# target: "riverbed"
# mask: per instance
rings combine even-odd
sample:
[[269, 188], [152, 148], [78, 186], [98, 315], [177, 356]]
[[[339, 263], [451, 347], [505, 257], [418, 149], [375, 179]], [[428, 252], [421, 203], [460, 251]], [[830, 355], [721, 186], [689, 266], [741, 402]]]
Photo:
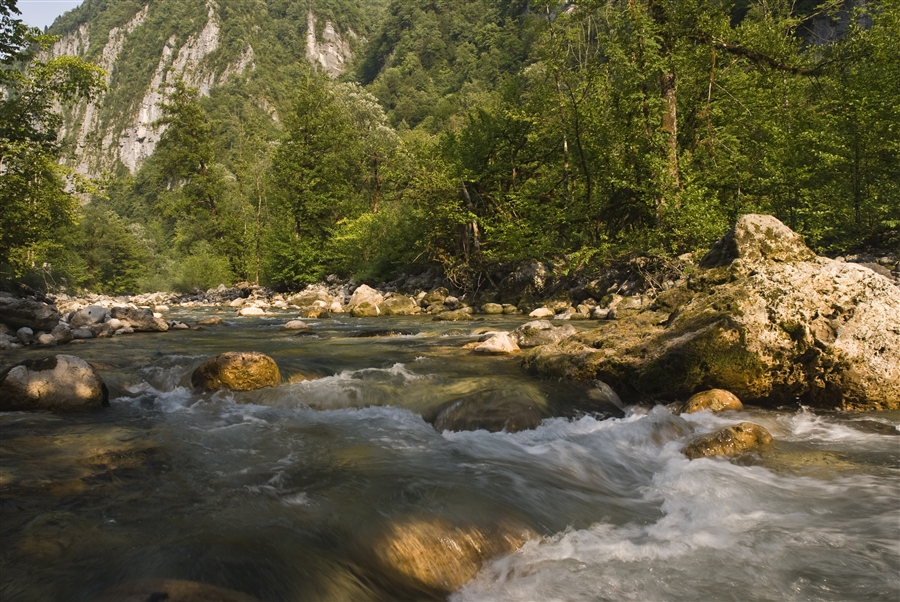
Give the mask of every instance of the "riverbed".
[[[281, 331], [290, 314], [244, 319], [228, 312], [223, 326], [91, 340], [79, 345], [0, 352], [1, 365], [54, 353], [69, 353], [94, 363], [111, 390], [110, 407], [98, 413], [70, 415], [12, 412], [0, 413], [0, 599], [93, 601], [120, 584], [149, 578], [191, 580], [274, 601], [434, 599], [435, 595], [392, 579], [378, 556], [378, 540], [394, 525], [416, 517], [459, 526], [525, 525], [533, 535], [518, 551], [488, 560], [473, 579], [449, 595], [453, 601], [860, 600], [897, 602], [900, 590], [900, 412], [820, 415], [802, 407], [677, 416], [664, 407], [620, 407], [597, 403], [584, 385], [536, 380], [522, 373], [515, 356], [477, 356], [461, 348], [487, 330], [511, 330], [526, 320], [515, 316], [459, 323], [434, 322], [424, 317], [310, 320], [308, 331]], [[524, 400], [538, 405], [547, 416], [537, 428], [517, 432], [439, 431], [422, 417], [453, 400]], [[286, 384], [253, 392], [197, 393], [190, 386], [190, 372], [205, 360], [224, 351], [261, 351], [276, 359]], [[737, 459], [687, 459], [680, 450], [693, 437], [745, 419], [765, 426], [776, 443]], [[213, 309], [173, 310], [167, 318], [194, 323]]]

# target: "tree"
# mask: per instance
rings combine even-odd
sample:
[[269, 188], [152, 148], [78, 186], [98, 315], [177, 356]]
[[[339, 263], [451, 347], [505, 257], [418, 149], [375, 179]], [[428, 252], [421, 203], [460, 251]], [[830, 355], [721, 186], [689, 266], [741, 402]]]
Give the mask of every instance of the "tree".
[[15, 0], [0, 0], [0, 176], [0, 265], [8, 265], [16, 276], [46, 260], [48, 247], [55, 245], [53, 230], [73, 222], [78, 201], [67, 189], [66, 179], [72, 173], [58, 164], [60, 149], [57, 140], [61, 119], [56, 108], [82, 98], [90, 98], [104, 86], [105, 72], [98, 66], [75, 57], [36, 58], [36, 50], [48, 50], [56, 38], [40, 34], [38, 30], [26, 27], [11, 15], [19, 15]]

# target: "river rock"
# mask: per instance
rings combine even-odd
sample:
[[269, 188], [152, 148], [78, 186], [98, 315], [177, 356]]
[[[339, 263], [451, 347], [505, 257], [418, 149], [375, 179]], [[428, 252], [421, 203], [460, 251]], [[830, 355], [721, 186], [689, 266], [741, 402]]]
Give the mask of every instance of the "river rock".
[[423, 307], [428, 307], [434, 305], [443, 305], [446, 299], [449, 295], [449, 291], [443, 287], [437, 287], [424, 295], [420, 302]]
[[131, 328], [135, 331], [144, 332], [162, 332], [166, 331], [170, 328], [164, 319], [155, 316], [151, 310], [147, 308], [113, 307], [110, 311], [110, 318], [120, 320], [122, 326], [127, 326]]
[[255, 306], [246, 306], [248, 307], [243, 307], [238, 311], [239, 315], [247, 317], [251, 317], [262, 316], [266, 315], [265, 310], [259, 307]]
[[[382, 294], [367, 285], [363, 284], [355, 289], [346, 307], [354, 317], [372, 317], [380, 314], [378, 307], [385, 300]], [[364, 308], [359, 306], [365, 305]]]
[[385, 299], [379, 307], [380, 313], [387, 316], [392, 315], [414, 315], [420, 313], [421, 309], [415, 300], [410, 297], [400, 294], [395, 293]]
[[690, 397], [681, 409], [681, 413], [694, 413], [705, 409], [714, 412], [719, 412], [731, 410], [739, 411], [743, 409], [743, 405], [738, 397], [728, 391], [721, 389], [712, 389], [700, 392]]
[[414, 517], [394, 523], [376, 543], [374, 554], [386, 572], [409, 587], [434, 595], [444, 596], [456, 590], [475, 576], [484, 562], [495, 556], [512, 553], [530, 539], [536, 538], [537, 534], [527, 527], [503, 521], [488, 528], [471, 525], [459, 526], [438, 517]]
[[39, 360], [27, 360], [0, 374], [0, 410], [6, 411], [17, 410], [51, 409], [56, 411], [85, 410], [108, 406], [108, 392], [105, 384], [91, 365], [76, 356], [61, 354]]
[[748, 422], [742, 422], [738, 424], [723, 428], [716, 432], [701, 436], [695, 439], [686, 446], [683, 451], [690, 459], [722, 455], [727, 456], [735, 456], [757, 448], [761, 445], [765, 445], [774, 441], [771, 435], [765, 427]]
[[36, 337], [35, 342], [39, 345], [45, 345], [43, 346], [52, 345], [56, 345], [57, 341], [55, 337], [48, 333], [41, 333]]
[[301, 330], [306, 330], [310, 328], [309, 324], [300, 320], [291, 320], [282, 326], [282, 330], [288, 330], [292, 331]]
[[544, 320], [535, 320], [526, 323], [515, 329], [513, 333], [520, 347], [533, 347], [555, 343], [565, 338], [576, 334], [577, 330], [572, 326], [568, 324], [556, 327], [550, 321]]
[[53, 306], [42, 302], [18, 298], [3, 292], [0, 296], [0, 322], [14, 329], [28, 327], [35, 331], [48, 331], [55, 327], [60, 319], [59, 311]]
[[533, 318], [540, 319], [555, 316], [555, 312], [547, 307], [540, 307], [530, 312], [528, 315]]
[[159, 601], [174, 602], [258, 602], [257, 598], [240, 592], [211, 585], [192, 581], [169, 579], [141, 579], [113, 587], [102, 594], [95, 602], [155, 602]]
[[34, 342], [34, 333], [32, 329], [28, 327], [22, 327], [17, 330], [16, 334], [16, 338], [24, 345], [28, 345]]
[[491, 432], [515, 432], [537, 428], [546, 416], [545, 409], [539, 404], [527, 399], [509, 396], [493, 396], [492, 398], [476, 395], [470, 397], [445, 403], [435, 409], [433, 414], [426, 417], [433, 425], [437, 431], [464, 431], [485, 430]]
[[468, 307], [465, 307], [460, 309], [441, 311], [434, 316], [433, 320], [438, 321], [464, 321], [472, 319], [472, 308]]
[[95, 338], [95, 333], [92, 329], [88, 328], [77, 328], [71, 330], [72, 334], [74, 340], [81, 340], [86, 339]]
[[98, 305], [94, 305], [83, 308], [75, 312], [69, 319], [69, 324], [72, 329], [86, 328], [104, 322], [109, 316], [109, 311], [105, 308]]
[[198, 321], [198, 325], [202, 326], [206, 326], [221, 325], [223, 322], [221, 317], [217, 316], [209, 316]]
[[192, 374], [191, 379], [193, 386], [207, 390], [230, 389], [242, 391], [253, 390], [280, 384], [281, 376], [277, 365], [273, 359], [261, 352], [226, 352], [201, 364]]
[[507, 354], [521, 351], [514, 337], [510, 334], [505, 332], [495, 334], [485, 341], [474, 347], [473, 352], [481, 354]]
[[498, 315], [504, 313], [503, 306], [497, 303], [485, 303], [482, 307], [482, 313], [492, 315]]
[[52, 329], [50, 333], [56, 340], [58, 344], [65, 344], [70, 342], [73, 340], [74, 336], [71, 329], [68, 324], [61, 322]]
[[851, 410], [900, 409], [900, 294], [892, 282], [861, 266], [815, 257], [809, 249], [799, 246], [798, 236], [769, 216], [746, 215], [703, 259], [704, 268], [696, 271], [680, 285], [663, 292], [649, 308], [596, 329], [533, 350], [522, 360], [527, 371], [547, 377], [603, 380], [613, 386], [626, 403], [654, 400], [669, 401], [687, 398], [699, 390], [717, 388], [729, 390], [746, 403], [767, 406], [801, 403], [820, 408]]

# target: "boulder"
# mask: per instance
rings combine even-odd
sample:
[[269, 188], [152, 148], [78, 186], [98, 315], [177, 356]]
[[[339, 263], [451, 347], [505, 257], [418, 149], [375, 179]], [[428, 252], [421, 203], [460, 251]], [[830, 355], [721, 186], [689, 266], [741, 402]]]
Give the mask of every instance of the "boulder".
[[438, 321], [464, 321], [472, 319], [472, 308], [468, 307], [461, 308], [463, 309], [441, 311], [434, 316], [433, 320]]
[[69, 324], [72, 329], [86, 328], [104, 322], [109, 316], [109, 311], [104, 307], [95, 305], [83, 308], [75, 312], [69, 319]]
[[367, 304], [366, 308], [360, 311], [366, 316], [361, 315], [356, 317], [369, 317], [371, 313], [372, 307], [377, 313], [378, 307], [383, 303], [384, 299], [382, 294], [367, 285], [363, 284], [355, 289], [347, 305], [347, 309], [355, 316], [354, 310], [363, 304]]
[[442, 404], [426, 417], [438, 431], [464, 431], [485, 430], [491, 432], [515, 432], [537, 428], [546, 416], [546, 409], [536, 402], [521, 397], [497, 395], [488, 396], [476, 395]]
[[296, 331], [297, 330], [306, 330], [310, 328], [309, 324], [300, 320], [291, 320], [282, 326], [282, 330]]
[[541, 307], [534, 310], [529, 313], [529, 317], [540, 319], [555, 316], [555, 312], [547, 307]]
[[376, 317], [380, 314], [379, 306], [369, 301], [364, 301], [355, 305], [351, 308], [350, 312], [353, 317], [361, 318]]
[[520, 326], [513, 331], [513, 335], [520, 347], [533, 347], [555, 343], [565, 338], [576, 334], [577, 330], [572, 326], [568, 324], [556, 327], [549, 321], [545, 320], [535, 320], [526, 323]]
[[93, 330], [89, 328], [77, 328], [71, 330], [72, 335], [74, 340], [80, 340], [93, 338], [96, 336]]
[[208, 390], [229, 389], [244, 391], [253, 390], [280, 384], [281, 376], [277, 365], [273, 359], [261, 352], [226, 352], [201, 364], [192, 374], [191, 381], [194, 387]]
[[485, 341], [474, 347], [473, 352], [481, 354], [507, 354], [521, 351], [514, 337], [508, 333], [503, 332], [495, 334]]
[[520, 302], [537, 299], [544, 298], [551, 274], [546, 265], [537, 261], [531, 261], [520, 265], [505, 278], [501, 282], [499, 286], [502, 299]]
[[55, 327], [60, 319], [59, 311], [52, 305], [33, 300], [23, 299], [3, 293], [0, 297], [0, 322], [16, 330], [23, 327], [28, 327], [35, 331], [48, 331]]
[[56, 345], [57, 341], [55, 337], [48, 333], [40, 333], [36, 338], [36, 343], [39, 345]]
[[690, 397], [681, 409], [681, 413], [694, 413], [705, 409], [714, 412], [720, 412], [730, 410], [734, 410], [739, 411], [743, 409], [743, 405], [738, 397], [728, 391], [721, 389], [711, 389], [697, 393]]
[[119, 320], [123, 326], [131, 327], [134, 331], [145, 332], [163, 332], [168, 330], [168, 325], [164, 319], [155, 316], [151, 310], [146, 308], [114, 307], [110, 310], [110, 318]]
[[738, 455], [757, 448], [761, 445], [770, 444], [773, 440], [771, 435], [764, 427], [748, 422], [742, 422], [736, 425], [729, 426], [712, 433], [698, 437], [691, 442], [684, 448], [683, 453], [691, 459], [723, 455], [729, 457]]
[[527, 527], [509, 522], [501, 522], [485, 528], [475, 525], [458, 526], [440, 517], [424, 516], [404, 519], [391, 525], [376, 543], [372, 556], [381, 563], [383, 571], [408, 587], [442, 597], [456, 590], [475, 576], [484, 562], [495, 556], [512, 553], [530, 539], [536, 538], [537, 534]]
[[198, 321], [198, 325], [204, 326], [221, 325], [223, 322], [221, 317], [217, 316], [209, 316]]
[[601, 380], [610, 384], [627, 403], [684, 399], [699, 391], [714, 388], [729, 390], [746, 403], [770, 407], [798, 403], [828, 409], [857, 410], [900, 409], [900, 294], [891, 281], [859, 265], [815, 257], [809, 249], [800, 246], [798, 236], [769, 216], [744, 216], [702, 261], [705, 268], [695, 271], [682, 283], [660, 294], [653, 304], [633, 315], [531, 351], [522, 360], [527, 371], [544, 377]]
[[485, 303], [482, 307], [482, 313], [491, 315], [504, 314], [504, 309], [502, 305], [497, 303]]
[[84, 410], [108, 406], [108, 392], [105, 384], [91, 365], [76, 356], [60, 354], [40, 360], [27, 360], [0, 374], [0, 411], [21, 410], [48, 409], [55, 411]]
[[254, 317], [267, 315], [266, 314], [265, 310], [259, 307], [255, 306], [246, 306], [248, 307], [243, 307], [238, 311], [239, 315], [247, 317]]
[[384, 315], [414, 315], [420, 313], [421, 309], [415, 300], [410, 297], [400, 294], [394, 294], [385, 299], [379, 307], [380, 313]]
[[449, 295], [449, 291], [443, 287], [438, 287], [424, 295], [421, 301], [422, 306], [426, 307], [437, 304], [438, 305], [443, 305], [446, 299]]
[[24, 345], [28, 345], [34, 342], [34, 333], [32, 329], [28, 327], [22, 327], [17, 330], [16, 334], [16, 338]]
[[71, 343], [73, 338], [75, 338], [69, 325], [64, 322], [61, 322], [52, 328], [54, 329], [49, 332], [60, 345], [64, 345], [67, 343]]

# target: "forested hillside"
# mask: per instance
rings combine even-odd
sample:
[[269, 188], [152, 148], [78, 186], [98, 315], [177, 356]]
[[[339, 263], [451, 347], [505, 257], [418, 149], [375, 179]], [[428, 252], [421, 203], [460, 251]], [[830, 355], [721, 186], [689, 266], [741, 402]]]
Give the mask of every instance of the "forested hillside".
[[[92, 176], [80, 206], [48, 228], [13, 226], [23, 236], [3, 236], [5, 273], [58, 285], [110, 292], [201, 287], [245, 280], [292, 288], [335, 274], [377, 281], [437, 265], [463, 289], [474, 290], [522, 260], [549, 260], [563, 272], [634, 253], [677, 254], [706, 246], [743, 212], [772, 213], [822, 251], [838, 252], [863, 244], [897, 245], [900, 225], [900, 2], [762, 2], [739, 0], [708, 3], [607, 0], [545, 5], [514, 0], [273, 1], [213, 0], [88, 0], [49, 30], [63, 36], [53, 52], [3, 64], [5, 88], [65, 51], [103, 66], [107, 87], [92, 103], [69, 94], [62, 123], [45, 122], [65, 143], [50, 149], [68, 165]], [[2, 194], [43, 203], [43, 189], [2, 185]], [[19, 87], [3, 99], [3, 122], [14, 119]], [[28, 222], [27, 211], [4, 209], [3, 227]], [[3, 129], [4, 155], [16, 152], [15, 134]]]

